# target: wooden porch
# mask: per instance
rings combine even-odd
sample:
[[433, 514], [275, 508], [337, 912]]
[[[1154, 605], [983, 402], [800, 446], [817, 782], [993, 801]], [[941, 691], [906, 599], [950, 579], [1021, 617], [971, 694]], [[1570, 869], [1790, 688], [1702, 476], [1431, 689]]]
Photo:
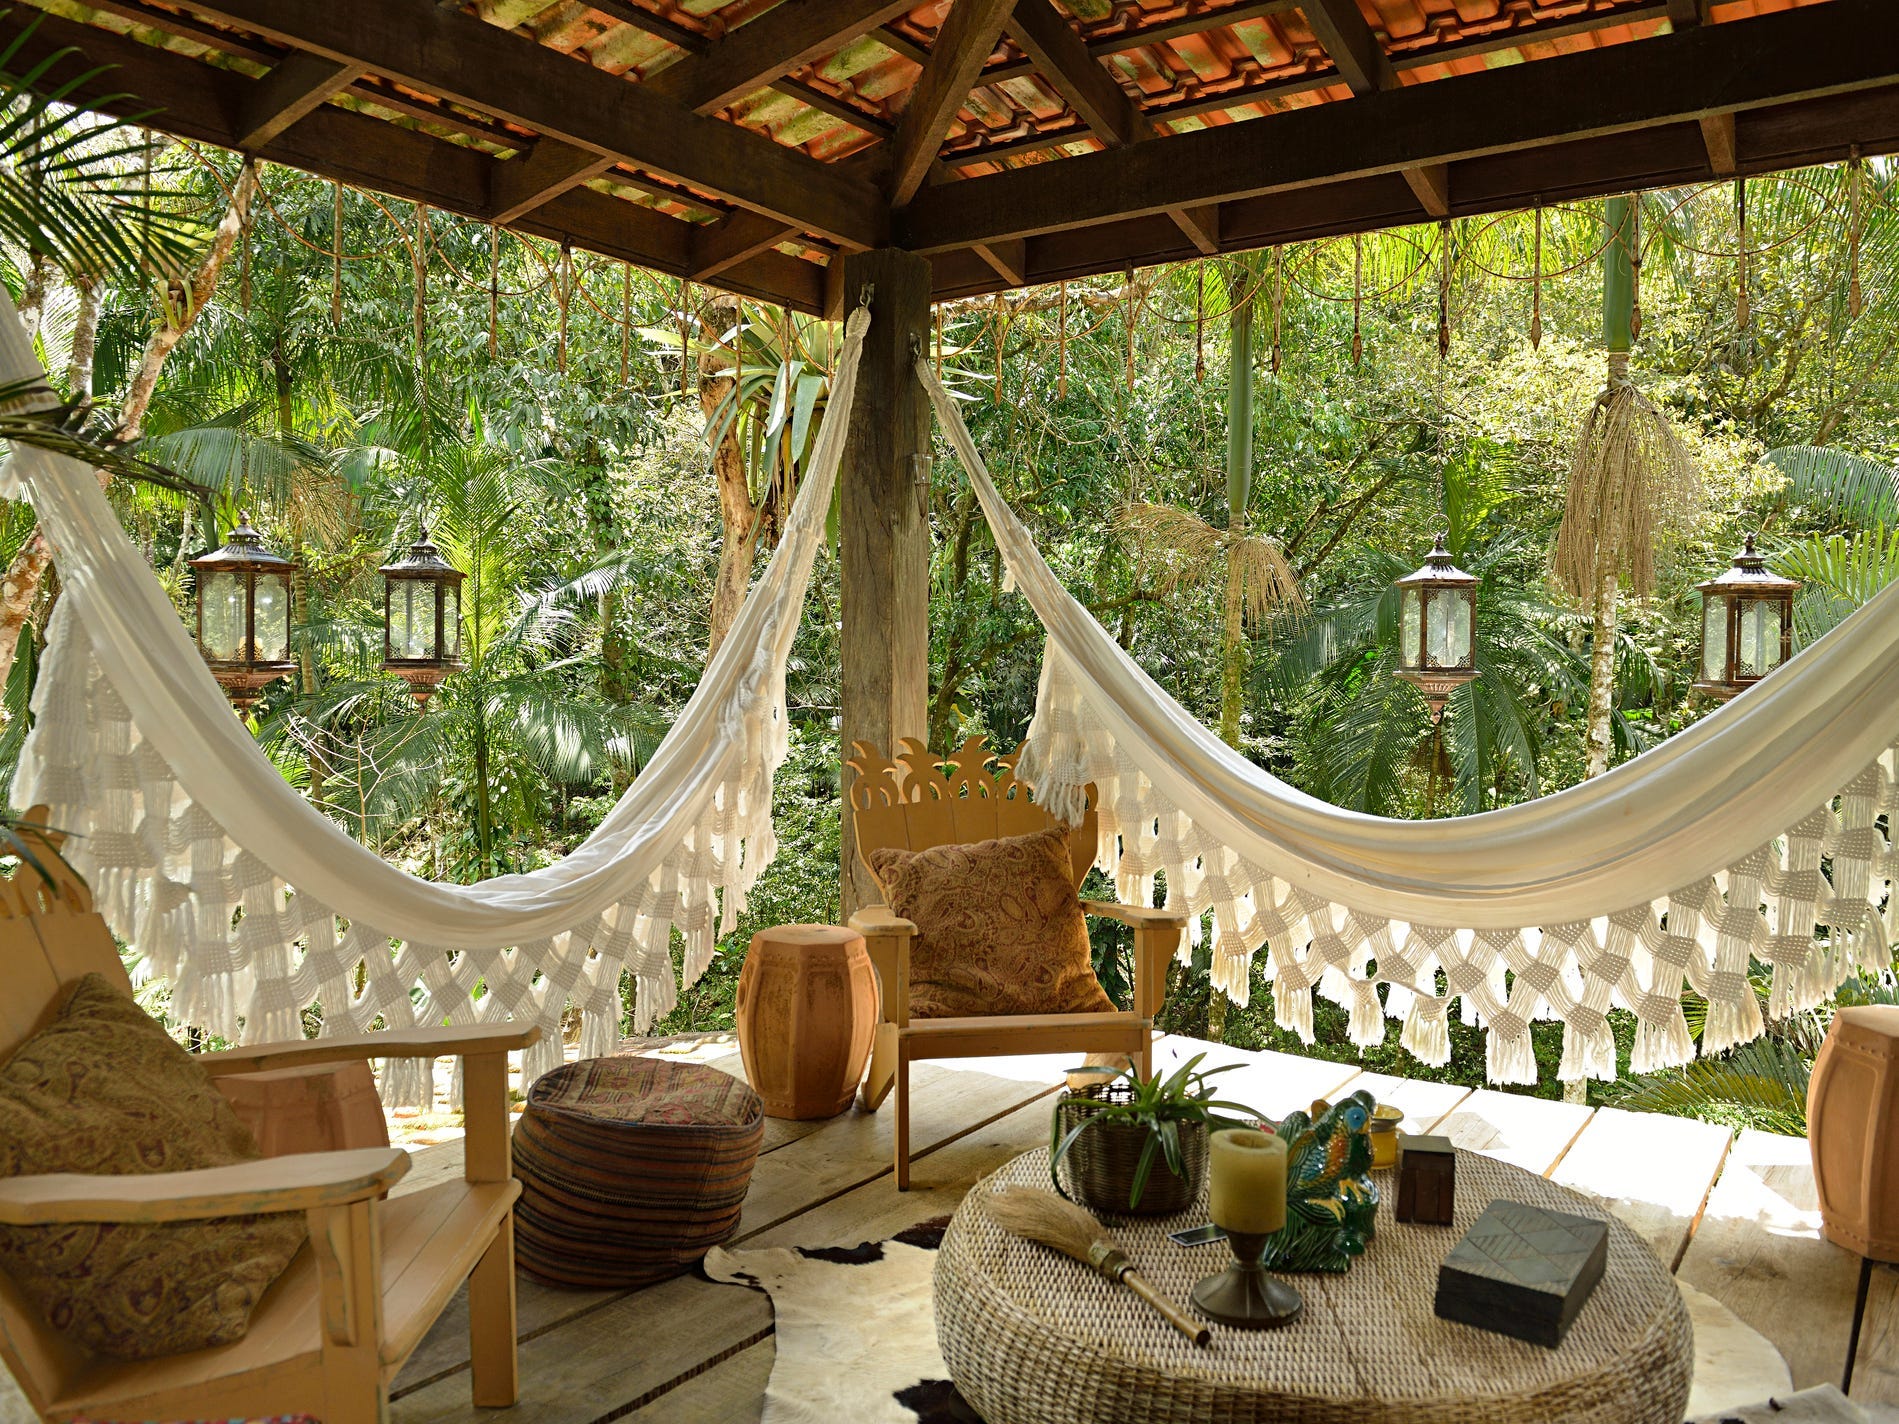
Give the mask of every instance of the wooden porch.
[[[1641, 1231], [1684, 1282], [1717, 1299], [1779, 1347], [1800, 1387], [1840, 1379], [1857, 1269], [1857, 1258], [1819, 1239], [1806, 1141], [1753, 1131], [1736, 1134], [1705, 1123], [1361, 1072], [1350, 1065], [1169, 1038], [1158, 1047], [1157, 1064], [1200, 1052], [1245, 1066], [1226, 1077], [1231, 1096], [1274, 1114], [1360, 1087], [1403, 1107], [1413, 1130], [1428, 1129], [1597, 1197]], [[520, 1403], [506, 1412], [470, 1409], [465, 1311], [453, 1305], [399, 1377], [391, 1417], [398, 1424], [436, 1424], [490, 1418], [549, 1424], [606, 1424], [606, 1420], [735, 1421], [757, 1419], [774, 1355], [772, 1309], [765, 1295], [687, 1276], [638, 1292], [570, 1292], [519, 1281]], [[891, 1113], [851, 1113], [818, 1123], [770, 1120], [735, 1247], [847, 1245], [887, 1237], [917, 1221], [948, 1214], [975, 1181], [1010, 1158], [1046, 1141], [1050, 1097], [1064, 1059], [1018, 1058], [917, 1066], [913, 1081], [914, 1191], [900, 1195], [891, 1182]], [[1853, 1397], [1881, 1418], [1899, 1415], [1899, 1271], [1876, 1270]], [[459, 1142], [417, 1148], [414, 1168], [399, 1193], [461, 1171]], [[735, 1040], [722, 1036], [664, 1048], [741, 1073]]]

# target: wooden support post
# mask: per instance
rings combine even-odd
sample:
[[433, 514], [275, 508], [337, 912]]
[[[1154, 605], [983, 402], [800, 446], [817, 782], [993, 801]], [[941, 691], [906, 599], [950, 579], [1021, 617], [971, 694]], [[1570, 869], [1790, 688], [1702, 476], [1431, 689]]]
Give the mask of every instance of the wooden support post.
[[[927, 396], [912, 372], [913, 342], [927, 350], [932, 272], [929, 261], [901, 250], [883, 249], [842, 256], [839, 292], [845, 312], [854, 308], [866, 284], [873, 288], [872, 309], [840, 478], [841, 608], [841, 751], [861, 740], [893, 754], [900, 737], [927, 737], [929, 539], [926, 495], [932, 431]], [[841, 916], [882, 898], [858, 858], [847, 796], [852, 772], [845, 768], [846, 809], [841, 842]]]

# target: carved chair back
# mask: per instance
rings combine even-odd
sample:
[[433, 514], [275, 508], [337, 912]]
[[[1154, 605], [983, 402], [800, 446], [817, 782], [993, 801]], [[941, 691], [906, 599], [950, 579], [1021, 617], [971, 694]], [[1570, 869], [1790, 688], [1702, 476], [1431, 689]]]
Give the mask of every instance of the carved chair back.
[[[890, 847], [919, 851], [946, 844], [965, 844], [1038, 832], [1060, 823], [1032, 799], [1032, 788], [1014, 775], [1020, 748], [1006, 757], [995, 754], [981, 737], [972, 737], [952, 753], [934, 755], [915, 739], [903, 738], [895, 761], [867, 743], [856, 742], [847, 764], [857, 772], [849, 791], [858, 853], [868, 871], [870, 851]], [[1082, 825], [1070, 827], [1070, 852], [1075, 886], [1079, 889], [1096, 855], [1097, 828], [1094, 787], [1089, 787], [1089, 809]]]

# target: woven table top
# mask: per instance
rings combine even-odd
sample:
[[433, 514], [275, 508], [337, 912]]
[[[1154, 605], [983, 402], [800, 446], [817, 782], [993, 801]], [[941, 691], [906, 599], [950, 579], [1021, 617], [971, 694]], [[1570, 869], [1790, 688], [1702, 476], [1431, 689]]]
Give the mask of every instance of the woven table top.
[[[989, 1424], [1065, 1424], [1087, 1420], [1366, 1421], [1489, 1424], [1493, 1421], [1600, 1421], [1604, 1424], [1678, 1424], [1684, 1416], [1694, 1351], [1686, 1311], [1671, 1275], [1641, 1238], [1595, 1202], [1523, 1170], [1478, 1155], [1458, 1152], [1454, 1227], [1398, 1224], [1385, 1200], [1370, 1250], [1344, 1276], [1288, 1275], [1305, 1299], [1304, 1319], [1282, 1330], [1251, 1332], [1215, 1326], [1211, 1347], [1197, 1350], [1137, 1298], [1064, 1257], [1006, 1234], [981, 1207], [981, 1198], [1005, 1185], [1048, 1186], [1045, 1150], [1019, 1157], [973, 1189], [956, 1214], [940, 1251], [935, 1280], [939, 1339], [959, 1389]], [[1608, 1221], [1608, 1269], [1561, 1346], [1553, 1350], [1438, 1318], [1432, 1312], [1438, 1266], [1485, 1206], [1498, 1197]], [[1204, 1189], [1199, 1209], [1174, 1218], [1114, 1220], [1109, 1228], [1147, 1278], [1184, 1307], [1196, 1280], [1223, 1268], [1231, 1256], [1225, 1243], [1182, 1249], [1165, 1234], [1205, 1220]], [[1381, 1193], [1395, 1196], [1395, 1173], [1380, 1173]]]

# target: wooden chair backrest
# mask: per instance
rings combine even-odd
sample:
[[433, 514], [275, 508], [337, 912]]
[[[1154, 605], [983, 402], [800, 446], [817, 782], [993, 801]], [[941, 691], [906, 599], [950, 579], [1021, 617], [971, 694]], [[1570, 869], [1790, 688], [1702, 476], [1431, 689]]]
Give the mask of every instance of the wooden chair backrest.
[[[850, 797], [858, 853], [868, 870], [871, 850], [894, 847], [916, 851], [948, 844], [967, 844], [1000, 837], [1030, 834], [1061, 823], [1032, 799], [1032, 787], [1016, 778], [1014, 766], [1021, 749], [1003, 758], [990, 750], [983, 739], [975, 736], [951, 754], [933, 755], [917, 740], [904, 738], [894, 761], [869, 744], [856, 742], [847, 764], [856, 771]], [[1097, 834], [1094, 788], [1089, 788], [1089, 809], [1083, 823], [1070, 829], [1070, 852], [1074, 884], [1078, 890], [1095, 859]]]
[[[48, 1019], [64, 986], [97, 971], [131, 992], [132, 988], [110, 930], [94, 910], [89, 888], [59, 855], [60, 832], [15, 828], [51, 877], [51, 885], [31, 865], [17, 864], [9, 876], [0, 876], [0, 982], [8, 986], [0, 996], [0, 1065]], [[37, 1410], [47, 1411], [89, 1365], [90, 1354], [52, 1329], [20, 1292], [10, 1276], [0, 1270], [0, 1356]], [[47, 807], [34, 807], [25, 814], [27, 823], [44, 827]]]

